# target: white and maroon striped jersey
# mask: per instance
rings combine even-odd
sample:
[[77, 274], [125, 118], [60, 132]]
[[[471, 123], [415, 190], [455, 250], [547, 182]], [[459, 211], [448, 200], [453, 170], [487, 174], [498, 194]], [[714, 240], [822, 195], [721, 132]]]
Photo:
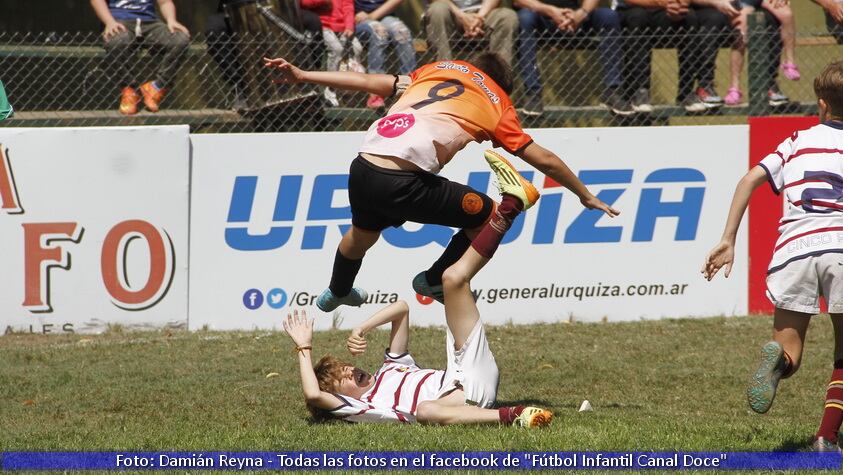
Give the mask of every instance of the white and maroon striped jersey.
[[765, 169], [769, 182], [776, 194], [784, 193], [784, 212], [779, 228], [780, 235], [768, 269], [768, 275], [785, 267], [791, 262], [811, 256], [830, 252], [843, 253], [843, 123], [830, 121], [796, 133], [780, 144], [776, 151], [763, 159], [759, 165]]
[[419, 403], [436, 398], [444, 379], [445, 371], [419, 368], [410, 354], [394, 355], [387, 352], [383, 366], [374, 374], [374, 385], [358, 399], [343, 395], [335, 394], [344, 404], [330, 411], [334, 416], [350, 422], [415, 422], [415, 415]]

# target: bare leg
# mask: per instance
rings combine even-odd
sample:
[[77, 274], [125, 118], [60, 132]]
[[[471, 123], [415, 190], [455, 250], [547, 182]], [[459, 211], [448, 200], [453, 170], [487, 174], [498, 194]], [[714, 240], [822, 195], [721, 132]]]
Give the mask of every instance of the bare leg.
[[461, 259], [444, 271], [442, 279], [445, 299], [446, 324], [454, 337], [455, 350], [463, 347], [474, 327], [480, 318], [478, 309], [470, 288], [470, 281], [476, 274], [489, 260], [478, 253], [473, 247], [469, 247]]
[[376, 231], [371, 231], [353, 226], [344, 235], [338, 247], [342, 255], [350, 259], [362, 259], [367, 251], [376, 243], [380, 236], [380, 232]]
[[747, 18], [750, 13], [754, 12], [754, 8], [750, 7], [746, 7], [740, 10], [739, 26], [738, 28], [740, 34], [733, 45], [731, 52], [730, 62], [731, 70], [731, 87], [740, 89], [740, 78], [742, 74], [744, 61], [744, 57], [746, 50], [747, 24]]
[[782, 41], [784, 60], [785, 63], [795, 63], [795, 37], [796, 33], [795, 20], [791, 6], [786, 6], [779, 8], [769, 8], [765, 6], [776, 18], [780, 23], [780, 33]]
[[790, 369], [783, 377], [788, 377], [795, 373], [800, 366], [806, 333], [810, 322], [811, 314], [798, 312], [776, 308], [774, 316], [774, 325], [773, 340], [781, 344], [786, 354], [790, 357], [790, 361], [792, 365]]
[[465, 393], [459, 389], [437, 400], [425, 401], [419, 404], [416, 415], [418, 422], [432, 424], [465, 424], [500, 423], [500, 417], [498, 409], [487, 409], [465, 404]]

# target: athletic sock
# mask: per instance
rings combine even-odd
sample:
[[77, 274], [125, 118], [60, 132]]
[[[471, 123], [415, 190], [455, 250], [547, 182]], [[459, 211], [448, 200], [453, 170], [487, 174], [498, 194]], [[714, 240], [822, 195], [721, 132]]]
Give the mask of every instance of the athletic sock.
[[442, 285], [442, 275], [446, 269], [458, 261], [472, 243], [463, 229], [453, 236], [441, 256], [431, 266], [426, 272], [426, 278], [429, 286], [433, 286]]
[[501, 423], [506, 424], [512, 424], [515, 420], [524, 410], [526, 406], [520, 405], [516, 406], [503, 407], [499, 408], [499, 418]]
[[816, 437], [822, 437], [826, 440], [836, 444], [838, 439], [838, 435], [843, 417], [843, 360], [837, 360], [835, 365], [830, 382], [828, 386], [823, 416]]
[[343, 297], [349, 294], [353, 285], [354, 281], [362, 263], [362, 259], [350, 259], [342, 255], [338, 248], [335, 257], [329, 289], [337, 297]]
[[791, 356], [787, 352], [783, 352], [783, 357], [784, 361], [782, 371], [782, 379], [789, 378], [792, 374], [794, 368]]
[[483, 228], [471, 244], [474, 249], [482, 256], [491, 259], [501, 242], [503, 237], [511, 226], [513, 221], [523, 209], [523, 204], [521, 200], [512, 195], [504, 194], [502, 197], [501, 204], [498, 206], [491, 219]]

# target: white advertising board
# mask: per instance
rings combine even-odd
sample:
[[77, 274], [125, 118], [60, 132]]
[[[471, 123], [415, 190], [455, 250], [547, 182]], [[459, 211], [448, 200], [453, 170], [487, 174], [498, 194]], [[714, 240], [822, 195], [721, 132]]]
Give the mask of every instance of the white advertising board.
[[187, 126], [168, 127], [104, 128], [0, 129], [0, 244], [3, 250], [3, 271], [0, 275], [0, 334], [19, 332], [47, 333], [96, 332], [115, 324], [130, 328], [172, 326], [187, 326], [188, 205], [189, 193], [189, 138]]
[[[744, 265], [736, 265], [730, 279], [706, 283], [698, 271], [707, 252], [719, 239], [736, 181], [746, 172], [747, 126], [710, 127], [547, 129], [529, 131], [537, 142], [559, 154], [597, 195], [623, 212], [615, 220], [584, 209], [572, 194], [555, 185], [519, 159], [514, 160], [544, 195], [537, 204], [515, 222], [493, 260], [475, 278], [472, 286], [485, 322], [549, 322], [572, 319], [587, 321], [744, 314], [747, 306], [747, 275]], [[336, 246], [351, 220], [346, 189], [348, 168], [362, 140], [362, 133], [302, 133], [255, 135], [193, 135], [193, 157], [191, 225], [190, 328], [222, 329], [280, 328], [281, 319], [291, 308], [305, 308], [323, 329], [331, 325], [332, 317], [317, 310], [312, 301], [328, 285]], [[413, 324], [444, 324], [443, 306], [417, 298], [411, 287], [412, 276], [428, 267], [442, 251], [454, 230], [428, 225], [407, 224], [402, 228], [387, 230], [366, 257], [355, 284], [369, 291], [371, 302], [359, 308], [340, 307], [342, 327], [353, 327], [390, 300], [403, 299], [411, 303]], [[442, 175], [498, 197], [478, 143], [470, 145], [446, 167]], [[747, 248], [745, 233], [738, 238], [736, 263], [746, 262]]]

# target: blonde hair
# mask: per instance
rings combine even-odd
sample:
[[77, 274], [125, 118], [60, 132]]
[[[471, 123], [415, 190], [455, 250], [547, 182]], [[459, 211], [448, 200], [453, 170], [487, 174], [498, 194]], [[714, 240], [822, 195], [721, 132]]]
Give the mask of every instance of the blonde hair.
[[[316, 376], [320, 390], [324, 392], [333, 393], [338, 392], [339, 386], [343, 378], [343, 369], [351, 365], [329, 354], [324, 356], [318, 361], [314, 367], [314, 372]], [[331, 418], [330, 412], [307, 403], [307, 408], [314, 420], [319, 421], [323, 421]]]
[[830, 114], [837, 118], [843, 118], [843, 61], [837, 61], [828, 65], [821, 73], [817, 75], [814, 81], [814, 90], [817, 98], [825, 101], [830, 109]]

